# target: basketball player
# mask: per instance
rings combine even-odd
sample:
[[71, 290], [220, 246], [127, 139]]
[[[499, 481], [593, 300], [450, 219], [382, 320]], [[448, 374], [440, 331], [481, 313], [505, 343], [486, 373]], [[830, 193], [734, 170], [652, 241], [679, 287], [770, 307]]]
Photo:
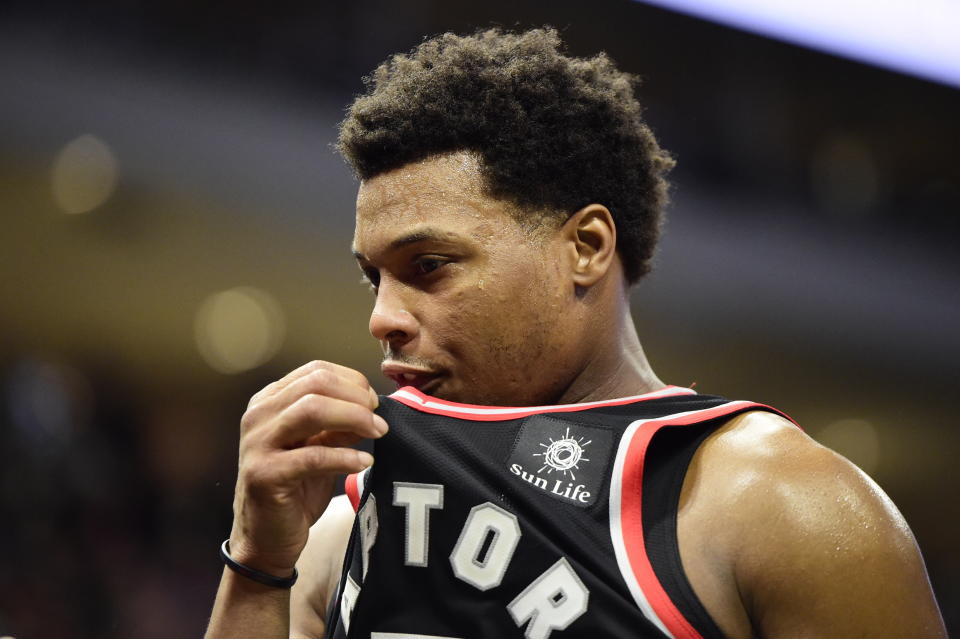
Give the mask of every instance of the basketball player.
[[[767, 406], [702, 395], [661, 382], [644, 357], [629, 311], [629, 287], [647, 272], [658, 233], [670, 161], [641, 119], [631, 80], [602, 55], [588, 60], [565, 57], [553, 29], [510, 34], [494, 30], [463, 37], [445, 34], [381, 65], [341, 126], [340, 148], [360, 178], [353, 252], [376, 297], [368, 328], [384, 349], [383, 373], [398, 384], [395, 395], [379, 398], [362, 374], [331, 362], [310, 362], [254, 395], [242, 420], [233, 531], [222, 549], [225, 567], [207, 636], [214, 637], [613, 637], [945, 637], [944, 628], [915, 539], [894, 505], [870, 479], [846, 460], [814, 442], [783, 414]], [[372, 438], [377, 462], [350, 445]], [[336, 478], [348, 473], [347, 496], [332, 498]]]

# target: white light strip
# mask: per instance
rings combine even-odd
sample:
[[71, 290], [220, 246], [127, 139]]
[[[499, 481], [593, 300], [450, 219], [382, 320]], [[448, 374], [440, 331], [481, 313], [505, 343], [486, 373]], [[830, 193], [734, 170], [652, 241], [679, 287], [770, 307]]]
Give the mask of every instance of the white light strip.
[[960, 88], [960, 3], [955, 0], [789, 0], [637, 0], [647, 3], [864, 62]]

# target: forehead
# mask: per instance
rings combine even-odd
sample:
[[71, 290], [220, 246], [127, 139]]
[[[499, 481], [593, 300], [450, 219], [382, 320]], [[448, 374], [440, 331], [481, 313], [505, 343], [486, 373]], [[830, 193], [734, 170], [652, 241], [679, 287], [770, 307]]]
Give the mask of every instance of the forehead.
[[401, 236], [425, 227], [473, 237], [488, 237], [507, 223], [515, 224], [511, 206], [486, 194], [478, 160], [469, 153], [454, 153], [413, 163], [362, 182], [358, 191], [354, 248], [356, 252], [367, 254]]

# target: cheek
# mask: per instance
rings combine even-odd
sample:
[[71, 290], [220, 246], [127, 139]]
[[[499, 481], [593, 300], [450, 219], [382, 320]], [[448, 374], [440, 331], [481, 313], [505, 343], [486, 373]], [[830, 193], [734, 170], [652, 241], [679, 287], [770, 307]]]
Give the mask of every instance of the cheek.
[[449, 318], [438, 329], [437, 337], [445, 343], [445, 348], [457, 361], [466, 380], [476, 383], [484, 381], [500, 386], [507, 385], [528, 384], [533, 374], [542, 375], [547, 371], [541, 369], [557, 359], [558, 316], [563, 300], [541, 279], [531, 276], [500, 283], [486, 281], [469, 290], [460, 291], [453, 301]]

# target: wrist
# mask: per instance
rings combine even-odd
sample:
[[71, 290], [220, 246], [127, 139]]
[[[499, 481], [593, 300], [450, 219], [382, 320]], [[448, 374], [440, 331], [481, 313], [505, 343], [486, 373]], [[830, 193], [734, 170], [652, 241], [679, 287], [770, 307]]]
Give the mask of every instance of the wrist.
[[238, 561], [231, 554], [229, 538], [221, 544], [220, 555], [225, 565], [232, 571], [249, 580], [271, 588], [289, 589], [297, 582], [298, 574], [295, 566], [291, 572], [280, 575], [273, 573], [268, 573]]
[[299, 555], [288, 552], [269, 552], [261, 550], [241, 536], [234, 533], [227, 541], [230, 558], [234, 561], [255, 570], [278, 577], [288, 577], [294, 572]]

